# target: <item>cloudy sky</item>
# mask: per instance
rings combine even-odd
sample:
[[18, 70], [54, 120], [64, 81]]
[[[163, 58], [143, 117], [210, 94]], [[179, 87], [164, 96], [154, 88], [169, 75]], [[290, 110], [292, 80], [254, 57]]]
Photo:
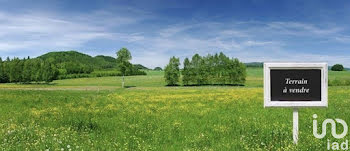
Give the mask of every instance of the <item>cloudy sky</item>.
[[169, 58], [174, 55], [183, 59], [197, 53], [204, 55], [221, 51], [231, 57], [236, 57], [244, 62], [263, 61], [326, 61], [331, 65], [335, 63], [341, 63], [350, 68], [350, 1], [327, 1], [299, 0], [287, 1], [281, 0], [271, 1], [263, 0], [221, 1], [189, 0], [145, 0], [141, 1], [133, 0], [96, 1], [80, 0], [69, 1], [61, 0], [54, 1], [48, 0], [30, 2], [32, 1], [0, 0], [0, 57], [14, 56], [23, 57], [28, 56], [35, 57], [47, 52], [54, 51], [76, 50], [93, 56], [98, 55], [106, 55], [115, 56], [115, 52], [122, 47], [126, 47], [131, 51], [133, 58], [132, 63], [140, 63], [150, 67], [163, 66], [168, 62]]

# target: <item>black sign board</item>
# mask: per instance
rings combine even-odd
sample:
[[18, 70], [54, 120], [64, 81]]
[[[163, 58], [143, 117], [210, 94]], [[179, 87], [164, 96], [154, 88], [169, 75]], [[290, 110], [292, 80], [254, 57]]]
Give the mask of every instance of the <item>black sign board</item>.
[[292, 107], [294, 108], [299, 107], [328, 107], [328, 67], [327, 63], [277, 63], [264, 63], [264, 107]]
[[321, 69], [273, 69], [270, 71], [271, 93], [271, 101], [321, 101]]

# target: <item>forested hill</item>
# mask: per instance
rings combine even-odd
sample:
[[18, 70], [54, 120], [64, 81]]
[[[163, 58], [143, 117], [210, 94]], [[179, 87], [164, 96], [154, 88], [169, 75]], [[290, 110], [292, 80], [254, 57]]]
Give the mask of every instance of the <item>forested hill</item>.
[[110, 56], [103, 56], [101, 55], [93, 57], [76, 51], [63, 51], [59, 52], [50, 52], [39, 57], [30, 59], [29, 57], [27, 58], [19, 59], [17, 56], [12, 59], [8, 57], [4, 62], [0, 57], [0, 83], [7, 83], [11, 82], [18, 83], [43, 82], [52, 82], [53, 80], [60, 79], [93, 77], [112, 76], [119, 76], [123, 75], [127, 76], [134, 75], [146, 75], [146, 72], [142, 70], [139, 70], [139, 66], [144, 66], [137, 64], [139, 65], [132, 65], [131, 63], [127, 62], [128, 63], [123, 73], [117, 66], [117, 60]]
[[[93, 57], [89, 55], [75, 51], [60, 51], [56, 52], [50, 52], [45, 54], [38, 57], [37, 56], [38, 59], [52, 63], [58, 68], [59, 72], [59, 78], [70, 78], [65, 75], [78, 74], [89, 74], [95, 71], [100, 71], [113, 70], [117, 69], [117, 63], [116, 58], [114, 58], [110, 56], [106, 56], [100, 55]], [[140, 66], [144, 67], [143, 66], [139, 64], [130, 66], [126, 75], [142, 75], [146, 74], [146, 73], [140, 70]], [[119, 70], [118, 73], [113, 73], [112, 75], [120, 75]], [[105, 76], [100, 74], [97, 76]], [[111, 75], [111, 73], [106, 74]], [[81, 77], [81, 75], [78, 76]]]
[[110, 56], [105, 56], [101, 55], [94, 57], [75, 51], [62, 51], [58, 52], [50, 52], [45, 54], [38, 57], [39, 58], [43, 60], [47, 60], [51, 58], [51, 59], [58, 67], [63, 66], [67, 64], [79, 64], [82, 66], [87, 66], [91, 67], [95, 69], [101, 69], [114, 68], [116, 65], [116, 59]]

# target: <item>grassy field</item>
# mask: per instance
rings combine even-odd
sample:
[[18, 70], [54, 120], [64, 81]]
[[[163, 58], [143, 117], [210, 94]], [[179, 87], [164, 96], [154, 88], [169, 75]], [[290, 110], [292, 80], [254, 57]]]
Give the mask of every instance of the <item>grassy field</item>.
[[[15, 150], [144, 150], [326, 150], [327, 139], [316, 139], [312, 134], [312, 115], [317, 113], [319, 122], [327, 118], [340, 118], [349, 123], [350, 91], [350, 86], [329, 86], [329, 107], [320, 109], [315, 108], [301, 109], [299, 113], [300, 139], [298, 146], [292, 144], [292, 110], [287, 108], [263, 108], [263, 85], [262, 68], [247, 68], [248, 75], [246, 85], [242, 87], [220, 86], [186, 87], [164, 87], [163, 72], [149, 72], [147, 76], [132, 76], [126, 78], [127, 89], [120, 88], [122, 78], [118, 77], [87, 78], [60, 80], [54, 81], [52, 85], [36, 84], [21, 85], [17, 84], [0, 84], [0, 150]], [[329, 78], [343, 80], [350, 78], [350, 72], [329, 72]], [[336, 140], [328, 133], [326, 137], [333, 141], [349, 140], [349, 135], [340, 140]]]

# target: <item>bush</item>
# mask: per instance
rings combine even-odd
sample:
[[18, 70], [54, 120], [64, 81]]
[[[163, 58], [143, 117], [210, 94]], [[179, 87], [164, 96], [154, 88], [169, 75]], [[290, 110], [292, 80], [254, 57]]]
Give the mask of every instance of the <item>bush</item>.
[[122, 76], [121, 72], [120, 72], [117, 70], [103, 70], [101, 71], [95, 71], [91, 74], [94, 75], [95, 77], [99, 77], [114, 76]]
[[334, 71], [343, 71], [344, 69], [343, 65], [339, 64], [334, 64], [336, 65], [332, 66], [331, 70]]
[[[127, 70], [126, 71], [125, 76], [140, 75], [146, 75], [146, 72], [138, 69], [137, 67], [133, 66]], [[121, 75], [122, 77], [122, 74]]]
[[69, 74], [65, 75], [60, 75], [59, 74], [58, 79], [68, 79], [81, 78], [96, 77], [92, 74]]

